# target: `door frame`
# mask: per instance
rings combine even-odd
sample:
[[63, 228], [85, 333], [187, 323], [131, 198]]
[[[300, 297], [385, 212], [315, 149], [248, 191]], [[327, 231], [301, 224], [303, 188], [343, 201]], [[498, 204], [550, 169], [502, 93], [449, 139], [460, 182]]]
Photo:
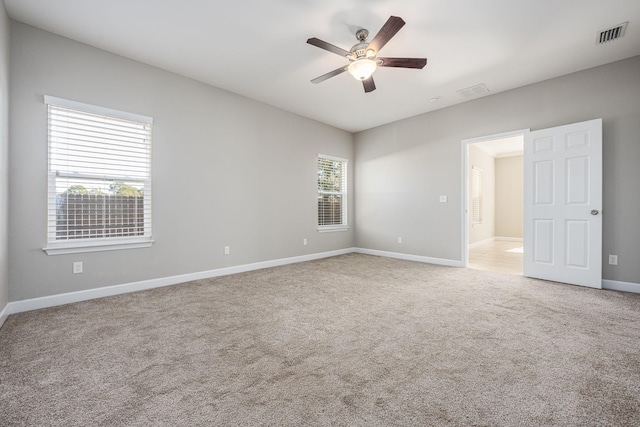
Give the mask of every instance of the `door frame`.
[[468, 267], [469, 255], [469, 245], [468, 241], [469, 237], [468, 218], [469, 213], [468, 210], [468, 182], [469, 178], [468, 174], [469, 162], [469, 146], [476, 143], [518, 136], [524, 136], [531, 131], [529, 128], [506, 132], [461, 140], [462, 162], [461, 166], [462, 172], [461, 174], [462, 178], [462, 197], [461, 204], [462, 208], [461, 217], [461, 258], [463, 267]]

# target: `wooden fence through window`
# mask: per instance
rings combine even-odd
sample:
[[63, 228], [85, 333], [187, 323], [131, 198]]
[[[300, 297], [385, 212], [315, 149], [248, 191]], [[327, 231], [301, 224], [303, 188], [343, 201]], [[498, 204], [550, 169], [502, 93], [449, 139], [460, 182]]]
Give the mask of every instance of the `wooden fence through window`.
[[334, 196], [325, 196], [323, 197], [318, 197], [318, 225], [340, 225], [343, 223], [342, 208], [342, 200], [331, 200]]
[[57, 195], [56, 228], [56, 240], [91, 238], [126, 237], [144, 235], [144, 201], [142, 196], [101, 195], [85, 194], [64, 194]]

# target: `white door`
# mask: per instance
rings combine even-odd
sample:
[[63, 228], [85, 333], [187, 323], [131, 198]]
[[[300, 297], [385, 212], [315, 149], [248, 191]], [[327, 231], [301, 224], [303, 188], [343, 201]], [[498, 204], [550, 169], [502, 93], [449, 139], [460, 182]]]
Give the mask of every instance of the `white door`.
[[602, 286], [602, 119], [589, 121], [536, 131], [525, 134], [524, 159], [524, 276], [598, 288]]

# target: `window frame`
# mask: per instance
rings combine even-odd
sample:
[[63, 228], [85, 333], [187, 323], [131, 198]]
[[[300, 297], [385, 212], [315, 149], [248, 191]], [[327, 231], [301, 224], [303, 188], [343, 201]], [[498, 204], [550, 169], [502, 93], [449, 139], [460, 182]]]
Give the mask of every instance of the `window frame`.
[[476, 166], [472, 166], [471, 171], [471, 220], [472, 226], [481, 226], [483, 223], [483, 200], [484, 170]]
[[317, 172], [320, 168], [320, 160], [328, 160], [334, 162], [340, 162], [342, 169], [342, 180], [341, 191], [322, 191], [317, 178], [316, 184], [317, 192], [317, 200], [323, 195], [341, 195], [341, 224], [320, 225], [320, 219], [319, 210], [316, 209], [317, 218], [316, 219], [317, 229], [319, 233], [328, 232], [345, 231], [349, 229], [348, 220], [348, 159], [319, 153], [317, 156], [316, 162]]
[[[136, 114], [51, 96], [45, 95], [44, 102], [47, 108], [47, 120], [48, 124], [47, 147], [48, 156], [47, 165], [48, 184], [47, 189], [47, 245], [42, 249], [49, 255], [54, 255], [151, 247], [153, 243], [151, 221], [152, 216], [151, 193], [152, 189], [151, 184], [152, 175], [151, 166], [152, 129], [153, 121], [152, 117]], [[54, 237], [58, 231], [53, 210], [56, 206], [50, 201], [57, 198], [56, 181], [57, 177], [64, 179], [100, 179], [125, 182], [126, 175], [109, 174], [109, 177], [78, 171], [75, 175], [72, 171], [62, 172], [52, 170], [51, 152], [52, 148], [52, 141], [49, 129], [51, 118], [50, 109], [55, 107], [76, 111], [83, 114], [103, 116], [109, 119], [123, 120], [148, 125], [148, 144], [146, 148], [145, 159], [146, 177], [133, 179], [127, 178], [126, 181], [133, 181], [142, 183], [144, 204], [143, 211], [143, 234], [136, 236], [125, 236], [95, 237], [58, 240]], [[100, 165], [108, 165], [108, 162], [104, 162]]]

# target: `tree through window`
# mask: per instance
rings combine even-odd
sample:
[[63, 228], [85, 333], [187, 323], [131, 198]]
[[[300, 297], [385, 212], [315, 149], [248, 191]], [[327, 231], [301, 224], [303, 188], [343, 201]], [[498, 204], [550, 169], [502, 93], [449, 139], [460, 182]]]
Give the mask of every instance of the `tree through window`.
[[138, 241], [151, 239], [151, 182], [150, 167], [152, 118], [52, 97], [44, 97], [48, 107], [49, 188], [48, 193], [48, 246], [94, 242], [98, 245], [106, 240]]
[[344, 229], [347, 225], [347, 160], [323, 155], [319, 155], [317, 164], [318, 182], [318, 226], [322, 229]]

